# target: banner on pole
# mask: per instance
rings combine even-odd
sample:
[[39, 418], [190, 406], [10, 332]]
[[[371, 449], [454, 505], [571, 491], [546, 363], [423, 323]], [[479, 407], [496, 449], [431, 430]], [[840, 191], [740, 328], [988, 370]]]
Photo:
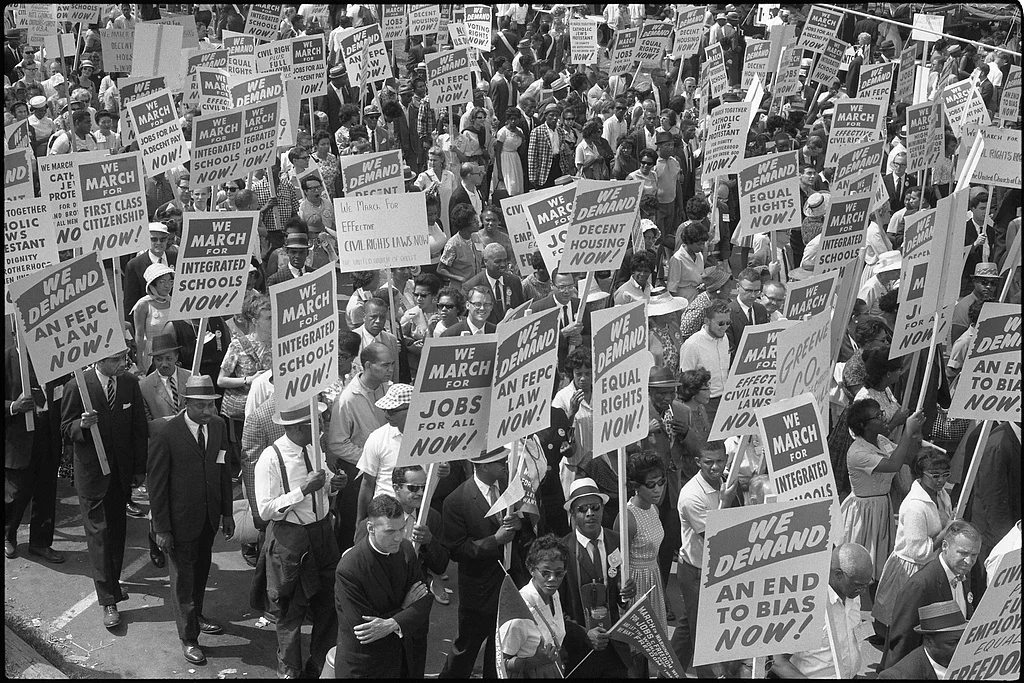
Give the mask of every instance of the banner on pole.
[[646, 68], [654, 68], [659, 66], [662, 58], [668, 48], [674, 26], [668, 23], [648, 21], [640, 28], [637, 51], [635, 59], [640, 62], [640, 66]]
[[377, 194], [404, 194], [405, 187], [400, 150], [341, 156], [339, 160], [343, 181], [345, 198]]
[[815, 316], [823, 312], [831, 310], [833, 297], [837, 290], [840, 276], [839, 269], [826, 273], [812, 276], [803, 280], [789, 283], [784, 310], [786, 318], [790, 320], [800, 320], [807, 316]]
[[832, 377], [831, 350], [831, 316], [827, 313], [821, 313], [793, 324], [779, 333], [777, 344], [777, 382], [775, 392], [776, 401], [786, 399], [806, 393], [810, 393], [819, 406], [828, 406], [830, 381]]
[[133, 47], [131, 75], [137, 77], [163, 76], [169, 90], [176, 93], [183, 90], [182, 58], [184, 29], [178, 25], [141, 22], [135, 25]]
[[856, 98], [836, 101], [834, 108], [833, 125], [829, 135], [828, 156], [825, 162], [826, 166], [834, 166], [840, 155], [845, 154], [855, 147], [864, 143], [881, 139], [885, 116], [885, 106], [880, 102]]
[[576, 183], [530, 192], [522, 202], [523, 212], [532, 231], [538, 248], [549, 271], [553, 271], [560, 265], [569, 224], [572, 218], [576, 189]]
[[633, 74], [635, 69], [636, 53], [638, 47], [639, 27], [634, 27], [618, 31], [609, 69], [609, 77], [626, 73]]
[[296, 80], [301, 84], [300, 97], [303, 99], [327, 95], [327, 63], [325, 38], [322, 33], [310, 36], [301, 36], [257, 46], [255, 52], [257, 70], [261, 75], [279, 71], [284, 80]]
[[831, 38], [826, 42], [823, 52], [819, 53], [809, 80], [812, 84], [819, 84], [828, 87], [836, 80], [842, 67], [844, 55], [850, 46], [844, 41]]
[[130, 29], [103, 28], [99, 29], [104, 69], [111, 73], [132, 73], [135, 36], [134, 28]]
[[492, 9], [490, 5], [465, 5], [465, 16], [464, 23], [466, 30], [468, 45], [485, 53], [489, 52], [491, 48], [491, 15]]
[[334, 199], [334, 206], [339, 243], [338, 266], [341, 272], [382, 268], [410, 267], [426, 263], [430, 261], [425, 198], [423, 193], [403, 193], [395, 195], [372, 195]]
[[935, 137], [942, 138], [942, 130], [937, 136], [934, 131], [940, 127], [940, 110], [933, 102], [924, 102], [919, 104], [909, 106], [906, 110], [907, 124], [907, 173], [916, 173], [934, 166], [938, 161], [943, 151], [942, 146], [934, 144]]
[[407, 6], [403, 4], [382, 4], [382, 10], [381, 23], [382, 39], [385, 41], [399, 41], [404, 40], [409, 33], [409, 23], [408, 16], [406, 12]]
[[1021, 310], [1019, 305], [987, 302], [983, 306], [977, 325], [978, 332], [969, 349], [949, 410], [949, 417], [970, 419], [1016, 421], [1021, 421]]
[[819, 54], [825, 51], [828, 40], [836, 38], [843, 18], [842, 12], [832, 11], [812, 4], [797, 44], [798, 49], [811, 50]]
[[[1021, 187], [1022, 148], [1021, 131], [993, 126], [980, 127], [985, 143], [971, 182], [973, 184], [1017, 188]], [[970, 150], [970, 145], [980, 128], [974, 124], [966, 124], [963, 129], [963, 135], [960, 139], [957, 173], [962, 169]]]
[[698, 53], [704, 29], [704, 22], [706, 10], [703, 6], [685, 6], [677, 8], [675, 25], [676, 33], [675, 45], [672, 53], [684, 59], [688, 58]]
[[1021, 68], [1017, 66], [1011, 66], [1009, 75], [1008, 75], [1004, 84], [1000, 104], [999, 115], [1004, 124], [1016, 122], [1020, 117], [1021, 81]]
[[471, 103], [473, 98], [470, 75], [472, 71], [467, 48], [463, 48], [432, 54], [425, 56], [431, 106], [437, 110], [449, 107], [455, 107]]
[[513, 248], [515, 261], [522, 277], [527, 277], [534, 272], [532, 264], [532, 256], [538, 249], [536, 239], [525, 216], [522, 205], [524, 200], [530, 196], [529, 194], [522, 194], [514, 197], [504, 198], [500, 200], [505, 225]]
[[222, 34], [223, 46], [227, 51], [227, 70], [235, 75], [250, 76], [257, 73], [255, 52], [257, 39], [252, 35], [237, 33], [225, 30]]
[[715, 108], [711, 115], [708, 132], [708, 142], [705, 146], [705, 157], [702, 167], [702, 178], [711, 179], [721, 176], [736, 173], [745, 156], [747, 135], [754, 103], [740, 102], [736, 103], [724, 103]]
[[433, 5], [413, 5], [409, 7], [409, 34], [423, 36], [435, 34], [439, 32], [440, 19], [440, 7], [435, 4]]
[[207, 114], [224, 111], [232, 107], [232, 101], [229, 80], [230, 74], [224, 69], [217, 69], [200, 67], [195, 70], [195, 80], [197, 88], [197, 103], [200, 109]]
[[944, 29], [944, 15], [931, 15], [919, 13], [913, 14], [913, 29], [910, 38], [915, 41], [926, 42], [937, 42], [942, 39], [942, 33]]
[[743, 61], [741, 86], [743, 90], [748, 90], [754, 82], [754, 76], [758, 77], [763, 84], [767, 79], [767, 66], [771, 45], [771, 40], [748, 40]]
[[888, 111], [893, 83], [893, 76], [897, 65], [894, 61], [887, 63], [867, 65], [861, 68], [857, 94], [858, 98], [872, 100], [883, 103], [885, 111]]
[[664, 677], [682, 679], [684, 670], [670, 644], [668, 636], [661, 622], [655, 618], [656, 611], [653, 603], [652, 588], [639, 600], [629, 607], [619, 620], [608, 632], [609, 639], [625, 643], [648, 658], [658, 669], [659, 675]]
[[873, 196], [870, 192], [842, 197], [834, 195], [824, 221], [817, 264], [815, 268], [815, 273], [825, 273], [836, 269], [856, 256], [864, 243]]
[[4, 263], [5, 299], [4, 314], [11, 314], [15, 312], [10, 293], [12, 283], [59, 262], [56, 234], [52, 222], [52, 211], [48, 201], [29, 197], [17, 201], [5, 199], [4, 206]]
[[639, 207], [642, 181], [602, 181], [582, 179], [577, 183], [572, 215], [566, 235], [559, 272], [572, 273], [596, 272], [615, 269], [621, 264], [633, 227], [639, 222]]
[[746, 164], [738, 173], [741, 220], [732, 239], [737, 240], [760, 233], [798, 228], [802, 223], [799, 178], [798, 151], [775, 153], [746, 160]]
[[918, 46], [915, 42], [903, 49], [900, 55], [894, 98], [896, 102], [912, 104], [913, 100], [916, 71], [916, 62]]
[[647, 437], [649, 433], [649, 401], [647, 389], [650, 370], [654, 364], [654, 359], [648, 348], [646, 306], [644, 300], [608, 309], [593, 311], [591, 320], [592, 330], [593, 386], [593, 454], [599, 455], [627, 446]]
[[279, 4], [251, 4], [246, 19], [244, 33], [251, 35], [262, 41], [275, 41], [279, 35], [284, 7]]
[[833, 185], [833, 194], [841, 194], [844, 190], [849, 191], [850, 183], [860, 171], [871, 170], [873, 174], [878, 174], [885, 156], [885, 140], [879, 140], [872, 142], [866, 142], [854, 147], [837, 159]]
[[186, 145], [177, 114], [177, 110], [169, 91], [165, 89], [138, 99], [126, 106], [135, 130], [147, 175], [152, 177], [190, 161], [189, 149]]
[[[4, 152], [4, 198], [5, 202], [15, 201], [23, 199], [30, 199], [34, 197], [33, 178], [33, 168], [35, 164], [35, 157], [31, 149], [19, 149]], [[48, 203], [52, 215], [56, 207], [52, 203]], [[47, 193], [42, 192], [44, 199]]]
[[573, 64], [582, 65], [596, 63], [598, 51], [598, 23], [586, 17], [572, 17], [569, 23], [571, 52], [570, 59]]
[[[341, 34], [338, 41], [351, 87], [357, 88], [364, 87], [364, 83], [376, 83], [393, 77], [390, 58], [385, 47], [379, 24], [370, 24], [355, 28], [347, 29]], [[361, 68], [361, 55], [364, 44], [368, 46], [367, 64], [365, 70]]]
[[80, 223], [82, 232], [82, 245], [85, 250], [96, 252], [104, 259], [145, 251], [149, 246], [148, 219], [142, 156], [139, 151], [110, 157], [105, 150], [73, 155], [75, 163], [74, 178], [79, 188]]
[[244, 177], [256, 169], [272, 167], [277, 147], [280, 99], [269, 102], [234, 108], [223, 112], [196, 117], [193, 122], [192, 155], [190, 186], [193, 190]]
[[967, 124], [974, 124], [988, 127], [991, 123], [988, 111], [976, 85], [971, 79], [965, 79], [945, 87], [942, 91], [942, 101], [947, 122], [957, 137], [964, 138], [963, 127]]
[[69, 250], [84, 247], [85, 243], [82, 230], [80, 209], [81, 199], [81, 186], [76, 182], [74, 154], [41, 157], [37, 158], [41, 198], [48, 202], [53, 216], [53, 224], [57, 237], [58, 250]]
[[899, 291], [899, 306], [893, 328], [892, 340], [889, 354], [891, 358], [901, 357], [929, 347], [933, 342], [932, 335], [935, 316], [938, 308], [938, 293], [941, 288], [941, 274], [931, 264], [936, 261], [931, 252], [934, 247], [942, 247], [945, 237], [939, 230], [948, 223], [948, 218], [937, 208], [918, 212], [906, 218]]
[[[120, 95], [122, 110], [126, 112], [129, 105], [137, 100], [154, 94], [166, 88], [166, 80], [161, 76], [136, 78], [132, 77], [117, 79], [117, 87]], [[131, 122], [130, 116], [124, 115], [120, 120], [119, 129], [123, 145], [127, 147], [136, 142], [135, 129]]]
[[196, 49], [186, 59], [184, 92], [182, 101], [191, 105], [198, 105], [198, 83], [197, 68], [219, 69], [227, 72], [227, 66], [228, 58], [226, 49], [206, 50]]
[[827, 446], [828, 423], [823, 417], [816, 398], [809, 393], [802, 393], [790, 398], [784, 399], [757, 411], [761, 437], [769, 473], [778, 501], [782, 502], [813, 498], [830, 500], [839, 508], [830, 455]]

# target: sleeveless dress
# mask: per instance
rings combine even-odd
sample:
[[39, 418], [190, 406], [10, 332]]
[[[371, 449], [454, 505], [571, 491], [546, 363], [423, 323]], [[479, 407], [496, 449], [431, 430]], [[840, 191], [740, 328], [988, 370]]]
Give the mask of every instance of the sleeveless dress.
[[653, 607], [655, 617], [661, 624], [667, 634], [668, 625], [665, 607], [665, 595], [657, 562], [659, 549], [665, 535], [659, 516], [658, 508], [652, 505], [647, 511], [635, 505], [630, 500], [627, 504], [627, 510], [632, 513], [637, 525], [637, 533], [631, 542], [629, 547], [630, 575], [636, 585], [636, 595], [638, 599], [653, 587], [650, 603]]
[[[502, 143], [502, 149], [500, 159], [504, 185], [510, 197], [521, 194], [525, 191], [524, 182], [524, 176], [521, 159], [518, 151], [523, 142], [523, 137], [506, 127], [502, 127], [494, 138]], [[494, 174], [492, 191], [498, 187], [497, 174]]]
[[143, 332], [143, 347], [137, 349], [137, 362], [139, 369], [148, 374], [152, 361], [152, 344], [155, 337], [162, 333], [168, 323], [169, 307], [169, 301], [159, 303], [149, 294], [145, 294], [136, 304], [131, 311], [134, 320], [134, 314], [144, 304], [148, 304], [146, 312], [145, 326]]
[[[889, 495], [889, 490], [896, 473], [874, 472], [875, 467], [883, 460], [890, 457], [897, 445], [882, 436], [878, 436], [878, 448], [860, 437], [855, 438], [847, 453], [847, 460], [852, 493], [839, 505], [844, 526], [845, 542], [857, 543], [865, 547], [872, 559], [874, 567], [873, 576], [880, 577], [886, 562], [894, 546], [895, 525]], [[862, 609], [868, 609], [864, 606], [866, 594], [862, 596]]]

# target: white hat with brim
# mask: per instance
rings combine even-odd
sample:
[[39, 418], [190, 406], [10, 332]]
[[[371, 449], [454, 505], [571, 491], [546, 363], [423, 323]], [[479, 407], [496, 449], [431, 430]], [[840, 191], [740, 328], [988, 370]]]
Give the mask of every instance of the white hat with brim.
[[648, 317], [654, 317], [668, 314], [685, 309], [689, 302], [685, 298], [672, 296], [664, 287], [657, 287], [652, 290], [647, 309]]
[[498, 462], [507, 458], [511, 451], [506, 445], [492, 449], [483, 451], [476, 457], [469, 460], [473, 464], [485, 464]]
[[599, 498], [603, 504], [607, 504], [609, 500], [609, 496], [601, 492], [592, 478], [586, 477], [576, 479], [572, 482], [569, 493], [569, 498], [563, 506], [564, 510], [571, 511], [575, 501], [586, 496], [595, 496]]
[[144, 278], [147, 289], [158, 279], [165, 275], [174, 273], [173, 269], [166, 265], [161, 263], [157, 263], [149, 265], [144, 272]]
[[902, 254], [896, 250], [883, 252], [879, 255], [875, 270], [875, 274], [882, 272], [902, 269]]
[[[308, 403], [292, 409], [273, 413], [273, 423], [283, 426], [311, 423], [311, 415], [309, 403]], [[325, 412], [328, 406], [322, 402], [317, 402], [317, 409], [318, 414]]]

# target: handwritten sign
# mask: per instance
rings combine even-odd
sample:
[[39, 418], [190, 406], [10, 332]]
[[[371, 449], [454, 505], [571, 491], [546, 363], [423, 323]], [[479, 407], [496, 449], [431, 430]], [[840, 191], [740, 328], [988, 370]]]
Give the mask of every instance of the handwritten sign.
[[425, 197], [423, 193], [404, 193], [395, 195], [372, 195], [353, 197], [335, 198], [334, 205], [339, 244], [339, 269], [344, 272], [382, 268], [413, 266], [429, 262], [429, 238], [427, 229]]

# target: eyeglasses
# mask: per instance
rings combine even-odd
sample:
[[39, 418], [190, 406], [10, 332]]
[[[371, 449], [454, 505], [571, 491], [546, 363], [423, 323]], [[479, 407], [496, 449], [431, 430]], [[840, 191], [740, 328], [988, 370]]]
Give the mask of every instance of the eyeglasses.
[[441, 303], [437, 304], [438, 309], [446, 310], [450, 310], [455, 309], [457, 308], [455, 304]]
[[603, 504], [599, 503], [593, 503], [589, 504], [583, 504], [576, 507], [576, 514], [585, 514], [589, 512], [593, 512], [597, 513], [601, 512], [603, 508]]
[[427, 486], [423, 485], [418, 485], [405, 483], [403, 485], [406, 489], [412, 493], [423, 492]]
[[240, 189], [236, 186], [228, 186], [224, 189], [229, 192], [237, 191]]
[[560, 580], [564, 578], [566, 574], [565, 570], [552, 571], [544, 570], [538, 570], [542, 578], [546, 580], [555, 579]]
[[656, 162], [652, 161], [643, 161], [643, 160], [639, 162], [641, 166], [654, 166]]
[[487, 301], [480, 302], [476, 302], [470, 301], [468, 305], [475, 308], [489, 308], [494, 306], [493, 302]]
[[785, 303], [785, 297], [776, 297], [766, 296], [765, 299], [774, 303], [781, 304]]
[[947, 478], [951, 476], [951, 470], [947, 469], [942, 471], [927, 471], [922, 474], [929, 476], [934, 479], [940, 479]]
[[757, 289], [749, 288], [748, 288], [742, 285], [740, 285], [741, 289], [748, 293], [755, 293], [759, 294], [763, 291], [761, 287], [755, 288]]
[[666, 483], [666, 478], [663, 477], [653, 482], [644, 482], [643, 485], [645, 488], [652, 489], [659, 487], [663, 487]]

